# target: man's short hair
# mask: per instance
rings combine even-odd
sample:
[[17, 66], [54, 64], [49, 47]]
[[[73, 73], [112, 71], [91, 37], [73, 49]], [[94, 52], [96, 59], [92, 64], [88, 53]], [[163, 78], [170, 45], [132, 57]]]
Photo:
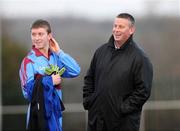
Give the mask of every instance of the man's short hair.
[[135, 23], [135, 20], [133, 16], [127, 13], [122, 13], [118, 15], [117, 14], [117, 18], [123, 18], [128, 19], [131, 23], [132, 27]]
[[50, 22], [48, 22], [45, 20], [40, 19], [38, 20], [37, 20], [32, 24], [31, 29], [36, 28], [45, 28], [48, 34], [51, 33], [51, 27], [49, 23]]

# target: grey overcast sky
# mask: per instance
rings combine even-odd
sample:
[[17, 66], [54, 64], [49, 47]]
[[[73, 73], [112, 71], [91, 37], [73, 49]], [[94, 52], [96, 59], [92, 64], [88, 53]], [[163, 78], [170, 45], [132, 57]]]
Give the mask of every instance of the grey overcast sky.
[[180, 0], [0, 0], [1, 15], [4, 17], [20, 17], [41, 16], [66, 16], [70, 15], [76, 17], [86, 17], [94, 19], [105, 19], [114, 18], [118, 13], [123, 12], [127, 12], [132, 13], [132, 14], [137, 16], [141, 16], [145, 15], [150, 12], [159, 15], [176, 15], [180, 16]]

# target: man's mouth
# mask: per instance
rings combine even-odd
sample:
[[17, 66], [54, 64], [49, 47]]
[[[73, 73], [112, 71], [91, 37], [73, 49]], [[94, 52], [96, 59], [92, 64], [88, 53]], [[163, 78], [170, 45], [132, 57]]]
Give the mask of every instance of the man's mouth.
[[122, 35], [120, 34], [116, 35], [114, 36], [116, 37], [120, 37]]

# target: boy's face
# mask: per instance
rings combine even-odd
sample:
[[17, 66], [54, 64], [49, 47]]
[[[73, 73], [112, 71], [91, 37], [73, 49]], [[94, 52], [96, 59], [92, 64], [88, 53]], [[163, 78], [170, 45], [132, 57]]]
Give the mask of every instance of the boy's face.
[[51, 35], [49, 32], [49, 35], [45, 28], [40, 27], [38, 28], [32, 28], [31, 31], [31, 36], [32, 44], [36, 47], [34, 48], [40, 49], [44, 49], [49, 48], [49, 44], [50, 36]]

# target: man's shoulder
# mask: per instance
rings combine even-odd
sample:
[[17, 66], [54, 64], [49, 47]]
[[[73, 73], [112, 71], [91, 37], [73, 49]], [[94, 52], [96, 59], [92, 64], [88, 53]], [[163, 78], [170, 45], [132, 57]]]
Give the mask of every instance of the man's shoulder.
[[148, 60], [149, 62], [149, 57], [145, 51], [140, 45], [141, 44], [137, 44], [136, 42], [133, 42], [133, 55], [135, 56], [136, 60], [141, 61]]
[[101, 51], [107, 48], [108, 47], [108, 43], [105, 43], [101, 45], [96, 49], [96, 52]]
[[131, 42], [133, 43], [132, 46], [133, 52], [138, 55], [142, 56], [146, 56], [145, 50], [140, 46], [140, 44], [133, 41]]

